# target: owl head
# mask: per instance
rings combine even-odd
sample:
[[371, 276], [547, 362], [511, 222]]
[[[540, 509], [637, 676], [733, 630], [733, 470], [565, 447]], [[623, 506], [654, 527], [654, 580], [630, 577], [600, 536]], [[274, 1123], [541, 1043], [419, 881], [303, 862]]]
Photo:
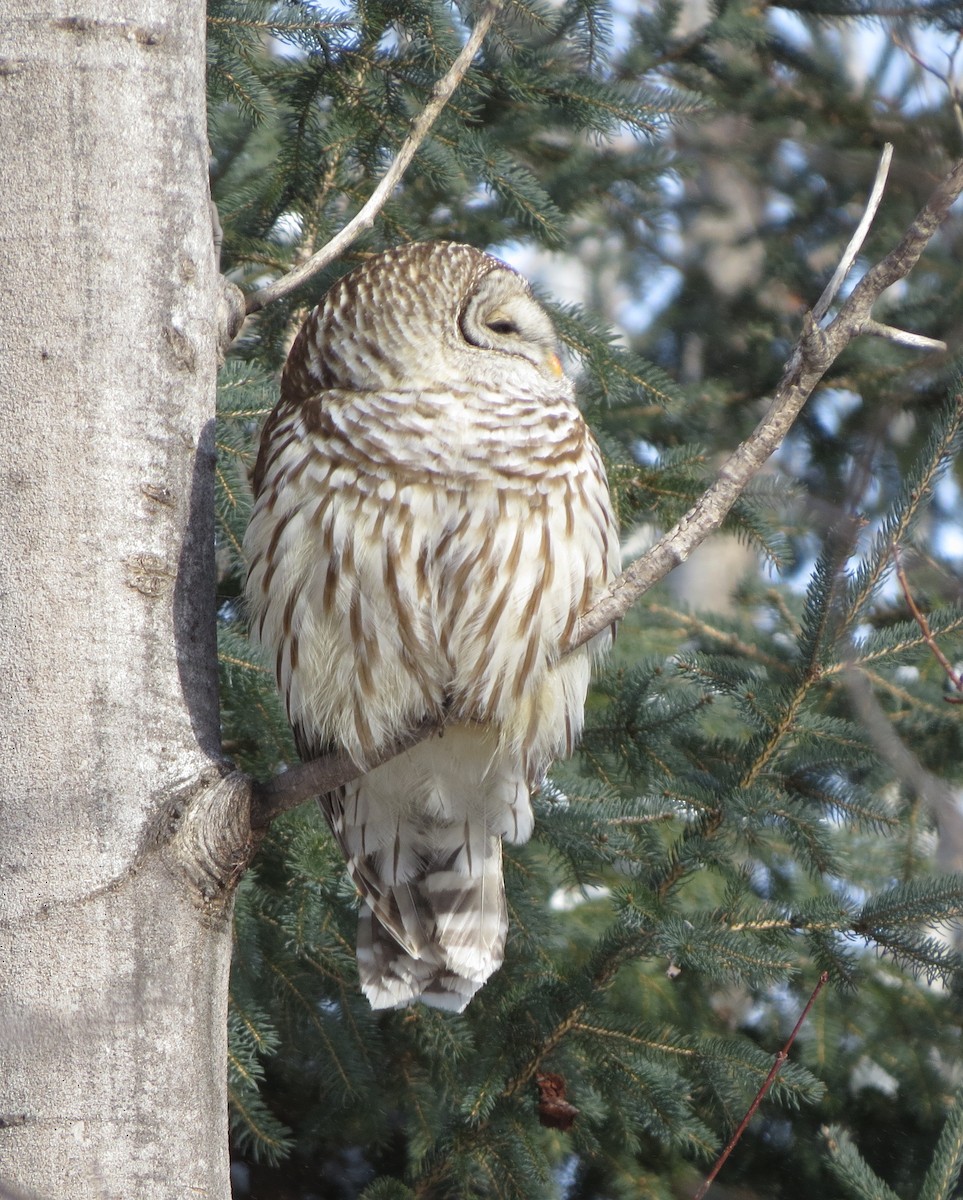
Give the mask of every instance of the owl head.
[[407, 244], [377, 255], [333, 285], [301, 329], [282, 379], [282, 395], [291, 402], [328, 389], [416, 391], [461, 384], [553, 397], [571, 394], [571, 384], [564, 376], [557, 352], [557, 337], [549, 316], [534, 298], [527, 282], [505, 263], [470, 246], [442, 241]]

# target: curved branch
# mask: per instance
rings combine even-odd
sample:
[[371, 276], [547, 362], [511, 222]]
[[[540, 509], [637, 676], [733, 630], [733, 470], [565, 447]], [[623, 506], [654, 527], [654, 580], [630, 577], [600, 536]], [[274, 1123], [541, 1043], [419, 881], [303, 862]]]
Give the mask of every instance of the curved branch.
[[894, 149], [891, 143], [885, 143], [871, 193], [861, 219], [849, 242], [837, 267], [827, 286], [812, 310], [812, 316], [816, 322], [821, 321], [831, 306], [851, 269], [861, 249], [882, 200]]
[[963, 164], [962, 160], [936, 189], [894, 250], [863, 276], [825, 331], [819, 328], [810, 312], [804, 319], [804, 328], [767, 412], [748, 439], [739, 446], [722, 467], [717, 478], [689, 512], [646, 553], [623, 572], [604, 595], [583, 616], [569, 650], [582, 644], [622, 617], [643, 593], [686, 559], [709, 534], [718, 528], [750, 481], [781, 442], [819, 381], [850, 342], [864, 332], [876, 332], [870, 311], [885, 290], [910, 272], [963, 189]]
[[250, 314], [291, 293], [342, 255], [361, 233], [372, 227], [394, 188], [400, 181], [431, 128], [467, 72], [504, 0], [490, 0], [479, 16], [466, 43], [444, 76], [437, 82], [427, 103], [412, 123], [410, 132], [395, 158], [368, 200], [354, 217], [318, 251], [299, 266], [246, 298], [246, 312]]
[[[875, 332], [871, 311], [881, 294], [913, 268], [963, 189], [963, 164], [962, 160], [936, 189], [894, 250], [864, 275], [826, 329], [820, 329], [811, 312], [805, 316], [802, 332], [764, 418], [721, 468], [718, 477], [686, 515], [645, 554], [631, 564], [584, 615], [571, 642], [561, 650], [565, 655], [621, 619], [641, 595], [687, 558], [698, 545], [718, 528], [755, 474], [778, 447], [821, 378], [850, 342], [864, 332]], [[364, 772], [346, 756], [334, 754], [283, 773], [256, 788], [258, 823], [268, 824], [275, 816], [326, 790], [333, 790]], [[426, 737], [438, 727], [427, 723], [388, 749], [365, 769], [378, 765]]]

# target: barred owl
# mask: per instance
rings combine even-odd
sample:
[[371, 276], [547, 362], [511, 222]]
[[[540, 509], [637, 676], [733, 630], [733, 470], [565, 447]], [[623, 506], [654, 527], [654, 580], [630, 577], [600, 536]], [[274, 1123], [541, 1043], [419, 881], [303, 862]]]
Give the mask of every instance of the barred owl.
[[285, 365], [279, 402], [265, 424], [253, 480], [255, 503], [244, 546], [249, 566], [247, 597], [254, 635], [270, 654], [299, 751], [306, 760], [342, 748], [363, 768], [386, 746], [427, 719], [444, 729], [319, 801], [362, 898], [357, 953], [362, 989], [375, 1009], [417, 1001], [459, 1012], [502, 962], [507, 926], [501, 839], [520, 844], [533, 832], [530, 792], [556, 755], [569, 754], [581, 728], [592, 653], [603, 649], [609, 634], [562, 658], [559, 649], [618, 568], [618, 540], [603, 465], [558, 359], [553, 324], [518, 273], [469, 245], [425, 243], [402, 246], [373, 258], [333, 286], [302, 327]]

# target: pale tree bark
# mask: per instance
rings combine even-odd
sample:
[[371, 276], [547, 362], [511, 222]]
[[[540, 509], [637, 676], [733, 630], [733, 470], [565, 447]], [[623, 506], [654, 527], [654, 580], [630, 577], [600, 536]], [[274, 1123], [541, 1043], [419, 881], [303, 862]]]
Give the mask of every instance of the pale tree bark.
[[0, 34], [0, 599], [0, 1194], [58, 1199], [228, 1197], [225, 1021], [230, 939], [229, 901], [203, 899], [203, 862], [183, 873], [167, 842], [191, 799], [220, 789], [213, 619], [211, 466], [218, 288], [208, 203], [204, 79], [204, 6], [196, 0], [81, 0], [69, 6], [7, 0]]

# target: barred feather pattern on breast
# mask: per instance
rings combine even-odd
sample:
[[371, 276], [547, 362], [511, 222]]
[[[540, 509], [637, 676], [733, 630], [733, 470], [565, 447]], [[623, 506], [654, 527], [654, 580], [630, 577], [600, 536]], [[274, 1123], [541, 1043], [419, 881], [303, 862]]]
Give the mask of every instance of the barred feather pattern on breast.
[[557, 755], [570, 753], [581, 727], [591, 657], [607, 639], [560, 659], [559, 647], [618, 568], [618, 542], [602, 461], [559, 366], [550, 321], [517, 274], [470, 247], [430, 242], [387, 252], [336, 284], [302, 328], [285, 368], [280, 402], [266, 423], [254, 479], [255, 505], [245, 544], [249, 565], [247, 596], [254, 633], [273, 659], [281, 694], [304, 758], [337, 746], [363, 766], [380, 748], [429, 717], [445, 730], [320, 801], [363, 901], [357, 957], [363, 990], [375, 1008], [419, 1001], [460, 1011], [502, 961], [507, 927], [501, 841], [524, 842], [533, 830], [529, 791]]

